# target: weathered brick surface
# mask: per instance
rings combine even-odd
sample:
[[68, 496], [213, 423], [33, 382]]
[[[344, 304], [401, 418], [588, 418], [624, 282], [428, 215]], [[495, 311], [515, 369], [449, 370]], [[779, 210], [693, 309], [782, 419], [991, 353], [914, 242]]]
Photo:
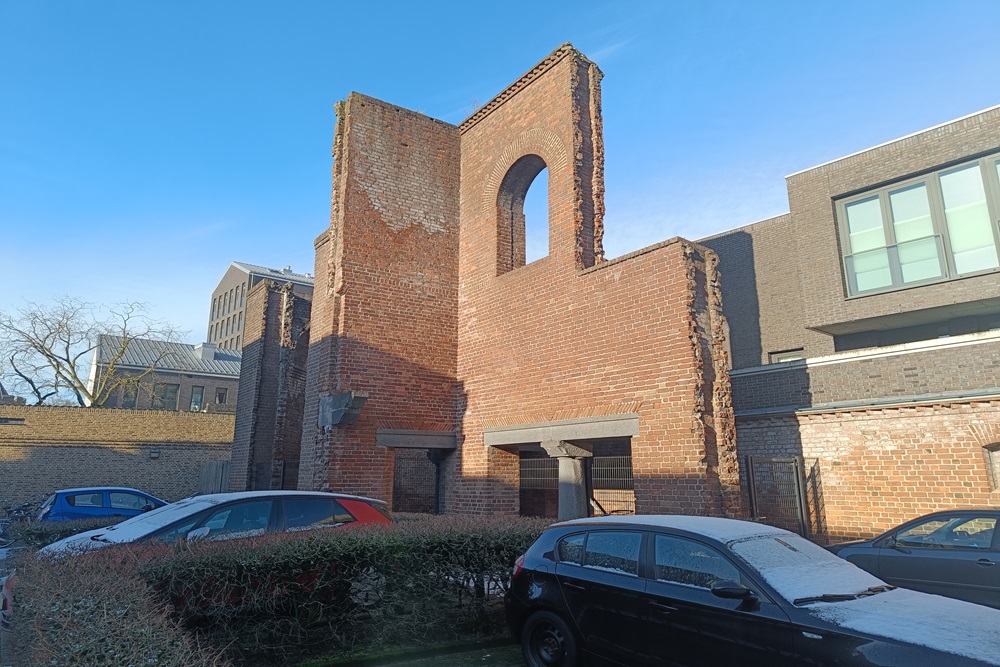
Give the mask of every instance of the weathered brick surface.
[[736, 420], [741, 456], [802, 456], [810, 474], [807, 489], [810, 514], [816, 534], [832, 541], [871, 537], [907, 519], [941, 509], [1000, 505], [1000, 492], [991, 492], [982, 447], [1000, 441], [1000, 400], [942, 402], [895, 408], [867, 409]]
[[[459, 430], [459, 449], [443, 463], [446, 512], [518, 512], [518, 455], [484, 445], [484, 427], [633, 412], [640, 416], [640, 435], [631, 441], [637, 502], [640, 510], [740, 514], [734, 436], [728, 379], [728, 345], [714, 252], [675, 238], [611, 262], [602, 262], [603, 150], [600, 134], [600, 70], [571, 47], [561, 47], [457, 128], [354, 93], [338, 108], [331, 229], [317, 240], [316, 282], [299, 486], [355, 491], [387, 498], [392, 494], [392, 452], [375, 447], [375, 429]], [[523, 266], [523, 219], [512, 205], [542, 161], [549, 171], [549, 256]], [[322, 432], [315, 426], [320, 396], [352, 389], [370, 394], [358, 424]]]
[[[175, 500], [197, 492], [199, 468], [202, 463], [229, 459], [233, 440], [234, 415], [156, 411], [20, 406], [0, 406], [0, 418], [24, 420], [22, 424], [0, 423], [0, 500], [16, 500], [32, 498], [55, 489], [88, 485], [119, 485], [136, 487], [168, 500]], [[152, 449], [160, 450], [158, 458], [149, 458]]]
[[305, 379], [308, 349], [311, 294], [300, 293], [292, 284], [263, 281], [250, 290], [245, 304], [246, 322], [232, 461], [229, 490], [297, 488]]
[[[299, 488], [325, 488], [361, 493], [392, 500], [393, 452], [375, 446], [375, 432], [379, 427], [427, 430], [455, 429], [459, 139], [457, 127], [354, 93], [338, 108], [331, 229], [317, 241], [317, 260], [304, 421]], [[370, 393], [358, 424], [322, 433], [317, 428], [319, 398], [323, 395], [354, 390]]]

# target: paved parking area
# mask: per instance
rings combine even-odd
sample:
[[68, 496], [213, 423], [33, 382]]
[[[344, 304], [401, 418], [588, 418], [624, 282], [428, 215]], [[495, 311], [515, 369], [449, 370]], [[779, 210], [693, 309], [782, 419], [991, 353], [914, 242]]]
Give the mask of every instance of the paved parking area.
[[417, 667], [471, 667], [482, 665], [489, 667], [523, 667], [524, 663], [519, 646], [515, 645], [488, 648], [483, 648], [447, 655], [435, 656], [409, 661], [390, 663], [394, 666]]

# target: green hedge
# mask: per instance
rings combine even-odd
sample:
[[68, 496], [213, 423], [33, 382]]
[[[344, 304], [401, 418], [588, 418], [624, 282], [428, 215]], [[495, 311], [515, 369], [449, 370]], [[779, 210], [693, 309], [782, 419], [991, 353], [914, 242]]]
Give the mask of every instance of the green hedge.
[[[305, 657], [390, 645], [417, 645], [503, 633], [502, 598], [515, 558], [526, 550], [546, 525], [545, 521], [504, 517], [447, 516], [412, 518], [387, 527], [359, 527], [226, 542], [202, 542], [174, 547], [123, 545], [45, 565], [56, 570], [71, 568], [82, 581], [65, 592], [37, 584], [39, 579], [52, 580], [34, 560], [25, 570], [19, 588], [15, 634], [22, 632], [30, 615], [31, 634], [55, 646], [68, 641], [61, 624], [51, 619], [39, 626], [34, 620], [75, 611], [84, 600], [125, 595], [136, 610], [136, 634], [151, 638], [146, 653], [152, 658], [158, 655], [152, 646], [213, 647], [238, 665], [284, 665]], [[221, 664], [217, 653], [208, 652], [181, 665]], [[117, 641], [103, 624], [94, 631]], [[112, 590], [121, 577], [129, 580], [120, 590]], [[87, 662], [44, 662], [48, 664], [92, 664]], [[156, 632], [138, 633], [149, 624]], [[60, 601], [55, 607], [48, 602], [56, 595]]]

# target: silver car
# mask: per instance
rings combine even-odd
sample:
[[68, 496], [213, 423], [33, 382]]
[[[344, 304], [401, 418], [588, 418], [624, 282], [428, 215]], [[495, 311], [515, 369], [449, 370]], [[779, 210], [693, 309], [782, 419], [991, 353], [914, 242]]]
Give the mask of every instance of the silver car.
[[893, 585], [955, 598], [1000, 609], [1000, 533], [997, 529], [1000, 509], [964, 509], [937, 512], [917, 518], [872, 539], [829, 546], [829, 550], [885, 581]]

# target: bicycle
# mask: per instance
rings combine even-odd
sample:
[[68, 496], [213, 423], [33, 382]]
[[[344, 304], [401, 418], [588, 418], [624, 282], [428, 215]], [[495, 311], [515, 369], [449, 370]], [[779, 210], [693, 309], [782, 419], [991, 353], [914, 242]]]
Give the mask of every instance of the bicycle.
[[0, 519], [0, 549], [10, 547], [18, 538], [11, 534], [11, 527], [15, 525], [25, 524], [30, 522], [34, 508], [32, 502], [26, 502], [19, 506], [7, 507], [5, 511], [6, 516]]

